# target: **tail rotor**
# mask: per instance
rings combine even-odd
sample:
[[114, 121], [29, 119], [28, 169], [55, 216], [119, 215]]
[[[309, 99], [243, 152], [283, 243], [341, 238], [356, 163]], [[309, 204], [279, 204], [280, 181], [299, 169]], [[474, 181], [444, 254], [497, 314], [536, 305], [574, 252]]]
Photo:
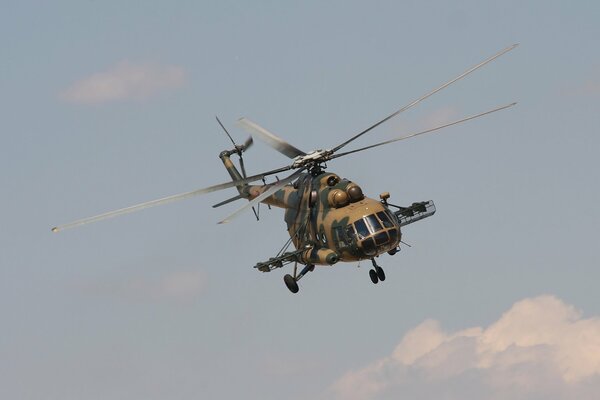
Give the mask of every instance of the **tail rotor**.
[[250, 147], [252, 146], [253, 142], [252, 136], [249, 136], [247, 140], [241, 145], [236, 144], [232, 137], [227, 130], [218, 117], [219, 116], [215, 116], [216, 120], [223, 130], [234, 146], [235, 152], [238, 154], [240, 162], [240, 169], [241, 167], [243, 177], [247, 179], [247, 176], [243, 159], [242, 153], [246, 151]]
[[[253, 139], [250, 135], [242, 145], [238, 145], [234, 140], [218, 117], [219, 116], [215, 116], [216, 120], [223, 130], [234, 146], [235, 151], [239, 158], [239, 162], [242, 176], [245, 180], [247, 178], [247, 174], [242, 154], [253, 144]], [[259, 212], [260, 208], [257, 211], [254, 206], [252, 209], [258, 222], [259, 219]], [[221, 203], [212, 207], [223, 205]], [[264, 177], [262, 180], [266, 185]], [[258, 206], [260, 207], [260, 202]]]

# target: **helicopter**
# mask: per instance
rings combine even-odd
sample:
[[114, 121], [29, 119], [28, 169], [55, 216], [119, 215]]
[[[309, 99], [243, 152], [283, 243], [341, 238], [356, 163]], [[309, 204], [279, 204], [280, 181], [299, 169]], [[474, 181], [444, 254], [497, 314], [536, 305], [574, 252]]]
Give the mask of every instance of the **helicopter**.
[[[298, 282], [317, 266], [331, 266], [340, 262], [352, 262], [370, 260], [373, 266], [369, 271], [369, 277], [373, 284], [385, 281], [387, 275], [375, 259], [385, 253], [393, 256], [399, 251], [402, 240], [401, 228], [434, 215], [436, 209], [432, 200], [415, 202], [407, 206], [399, 206], [389, 202], [390, 194], [386, 192], [380, 194], [379, 199], [368, 198], [357, 183], [327, 171], [327, 163], [338, 158], [436, 131], [512, 107], [516, 102], [498, 107], [431, 128], [352, 150], [340, 152], [346, 146], [386, 122], [515, 48], [517, 43], [500, 51], [438, 87], [332, 148], [305, 152], [247, 118], [239, 118], [238, 125], [251, 134], [243, 144], [237, 144], [217, 116], [216, 121], [233, 144], [233, 148], [220, 152], [219, 157], [232, 181], [135, 205], [79, 220], [52, 228], [52, 232], [58, 232], [66, 229], [208, 193], [236, 187], [238, 195], [212, 206], [216, 208], [241, 199], [249, 200], [246, 204], [218, 223], [225, 224], [249, 208], [253, 209], [258, 220], [258, 214], [254, 207], [262, 203], [284, 209], [284, 218], [289, 236], [288, 240], [276, 255], [256, 264], [254, 268], [262, 272], [269, 272], [293, 263], [293, 273], [284, 275], [283, 281], [291, 293], [299, 292]], [[253, 144], [253, 136], [258, 138], [291, 160], [290, 164], [254, 175], [247, 176], [243, 155]], [[266, 177], [292, 170], [296, 170], [285, 178], [269, 184], [265, 182]], [[239, 159], [239, 170], [231, 158], [235, 155]], [[262, 181], [263, 185], [251, 185], [258, 181]]]

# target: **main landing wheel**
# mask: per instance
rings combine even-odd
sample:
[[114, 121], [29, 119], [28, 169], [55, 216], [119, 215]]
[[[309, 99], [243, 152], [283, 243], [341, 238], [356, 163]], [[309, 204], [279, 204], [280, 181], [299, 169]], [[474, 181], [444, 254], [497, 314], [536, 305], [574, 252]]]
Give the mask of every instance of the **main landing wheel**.
[[299, 289], [297, 282], [294, 278], [294, 277], [287, 273], [284, 277], [284, 282], [289, 290], [293, 293], [298, 293]]
[[386, 278], [384, 270], [381, 267], [377, 266], [376, 265], [375, 269], [378, 279], [383, 282]]
[[377, 284], [379, 280], [377, 272], [373, 269], [371, 269], [370, 271], [369, 269], [369, 274], [371, 281], [375, 284]]

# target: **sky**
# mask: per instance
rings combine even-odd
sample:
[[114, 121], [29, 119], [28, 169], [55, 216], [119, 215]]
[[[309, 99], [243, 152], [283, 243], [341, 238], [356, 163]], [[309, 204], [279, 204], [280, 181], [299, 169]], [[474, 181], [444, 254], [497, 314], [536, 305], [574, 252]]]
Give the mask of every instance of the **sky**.
[[[0, 222], [0, 397], [9, 399], [393, 399], [595, 399], [600, 388], [600, 306], [597, 231], [600, 221], [599, 111], [600, 97], [600, 4], [592, 1], [479, 1], [181, 2], [5, 1], [0, 14], [0, 105], [3, 111], [0, 120]], [[332, 147], [514, 42], [519, 47], [356, 141], [356, 148], [518, 101], [513, 108], [431, 134], [332, 161], [327, 169], [358, 183], [370, 198], [387, 191], [396, 205], [434, 199], [438, 213], [403, 230], [405, 245], [397, 255], [379, 257], [388, 279], [374, 286], [368, 278], [369, 262], [320, 267], [302, 279], [298, 295], [290, 294], [283, 283], [284, 270], [263, 274], [251, 267], [277, 253], [287, 239], [282, 210], [262, 207], [260, 223], [250, 211], [224, 226], [216, 223], [241, 205], [236, 203], [216, 209], [210, 206], [236, 194], [232, 189], [53, 234], [50, 228], [82, 217], [226, 181], [229, 177], [217, 156], [231, 145], [214, 120], [217, 114], [239, 143], [247, 136], [234, 122], [245, 115], [305, 151]], [[288, 159], [258, 141], [244, 156], [250, 174], [286, 165]]]

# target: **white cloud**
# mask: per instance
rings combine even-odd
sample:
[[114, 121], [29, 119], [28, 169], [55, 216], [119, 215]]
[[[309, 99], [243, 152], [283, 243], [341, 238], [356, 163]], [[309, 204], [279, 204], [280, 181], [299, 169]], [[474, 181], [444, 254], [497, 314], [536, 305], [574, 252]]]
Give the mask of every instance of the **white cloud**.
[[553, 296], [541, 296], [516, 302], [500, 319], [486, 328], [476, 327], [452, 333], [444, 332], [437, 321], [428, 320], [407, 333], [390, 355], [356, 371], [349, 372], [332, 384], [331, 391], [335, 397], [343, 399], [370, 399], [407, 397], [441, 397], [445, 399], [542, 399], [595, 399], [600, 388], [600, 317], [584, 319], [579, 311]]
[[89, 77], [74, 83], [60, 95], [64, 100], [75, 103], [99, 103], [117, 100], [132, 99], [143, 99], [165, 90], [181, 87], [185, 80], [185, 73], [182, 67], [174, 66], [161, 66], [153, 64], [135, 64], [127, 61], [123, 61], [106, 71], [97, 73]]

